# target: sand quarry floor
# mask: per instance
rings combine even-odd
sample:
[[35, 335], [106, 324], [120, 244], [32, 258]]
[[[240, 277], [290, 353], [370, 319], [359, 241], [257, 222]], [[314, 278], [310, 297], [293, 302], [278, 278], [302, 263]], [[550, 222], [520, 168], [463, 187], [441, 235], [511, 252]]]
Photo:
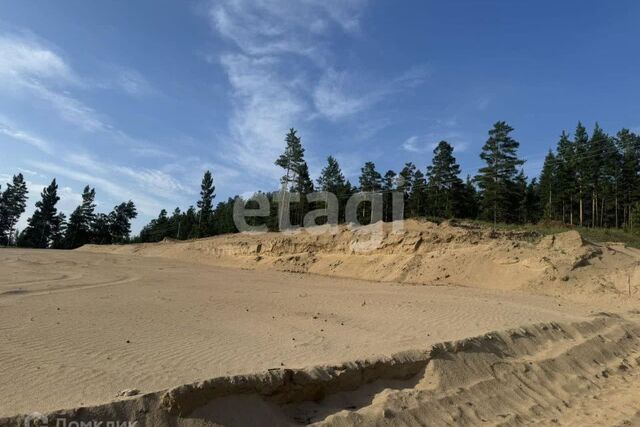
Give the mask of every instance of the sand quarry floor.
[[284, 236], [279, 234], [227, 236], [195, 241], [109, 247], [87, 247], [74, 251], [0, 249], [0, 425], [24, 425], [23, 415], [37, 411], [68, 420], [130, 420], [142, 425], [517, 425], [533, 423], [575, 425], [640, 425], [640, 318], [638, 253], [618, 245], [583, 242], [575, 232], [545, 238], [444, 224], [412, 223], [401, 232], [384, 231], [383, 244], [367, 253], [355, 252], [351, 243], [364, 237], [344, 229], [334, 236]]

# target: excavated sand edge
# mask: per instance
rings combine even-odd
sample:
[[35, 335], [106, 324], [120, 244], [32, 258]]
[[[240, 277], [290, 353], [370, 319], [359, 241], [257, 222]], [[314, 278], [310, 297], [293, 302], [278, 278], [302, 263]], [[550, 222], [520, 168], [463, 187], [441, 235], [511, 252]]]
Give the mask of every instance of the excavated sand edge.
[[[412, 400], [402, 399], [406, 404], [395, 416], [407, 416], [406, 423], [410, 425], [427, 418], [436, 425], [451, 423], [458, 417], [472, 417], [466, 421], [479, 422], [507, 407], [512, 421], [521, 421], [527, 405], [525, 400], [519, 408], [508, 394], [518, 390], [527, 390], [521, 398], [529, 398], [541, 405], [571, 405], [562, 389], [578, 387], [573, 393], [579, 398], [582, 389], [606, 387], [606, 382], [619, 371], [626, 375], [638, 370], [640, 343], [640, 325], [612, 314], [601, 313], [589, 321], [569, 324], [542, 323], [434, 345], [427, 349], [404, 352], [378, 359], [353, 361], [339, 365], [314, 367], [303, 369], [275, 369], [256, 374], [221, 377], [101, 405], [56, 411], [47, 414], [48, 418], [79, 422], [96, 421], [136, 421], [138, 426], [170, 426], [193, 425], [194, 417], [202, 425], [216, 425], [236, 416], [225, 412], [226, 405], [215, 405], [215, 401], [251, 395], [259, 405], [243, 407], [245, 419], [263, 419], [266, 405], [270, 416], [277, 416], [280, 423], [299, 424], [301, 420], [291, 414], [300, 412], [305, 404], [321, 405], [333, 395], [357, 394], [359, 389], [381, 381], [418, 379], [410, 385], [387, 394], [383, 401], [349, 411], [336, 411], [323, 418], [327, 424], [348, 425], [388, 417], [385, 405], [393, 407], [394, 400], [402, 393], [411, 395]], [[24, 426], [26, 414], [0, 419], [0, 426]], [[474, 415], [462, 413], [454, 408], [465, 401]], [[321, 421], [309, 416], [305, 421]], [[241, 421], [236, 420], [235, 425], [244, 425]]]

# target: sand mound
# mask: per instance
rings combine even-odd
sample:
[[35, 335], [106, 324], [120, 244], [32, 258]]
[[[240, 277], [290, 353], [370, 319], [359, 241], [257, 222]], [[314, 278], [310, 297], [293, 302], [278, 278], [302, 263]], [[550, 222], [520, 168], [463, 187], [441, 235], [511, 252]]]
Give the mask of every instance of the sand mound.
[[636, 269], [636, 256], [605, 246], [584, 242], [577, 231], [571, 231], [542, 238], [530, 232], [501, 232], [481, 227], [461, 224], [420, 222], [405, 220], [403, 229], [394, 232], [392, 225], [386, 223], [381, 233], [379, 243], [368, 249], [366, 243], [371, 240], [372, 225], [355, 232], [342, 226], [336, 234], [315, 234], [304, 231], [292, 234], [277, 233], [228, 235], [194, 241], [118, 246], [84, 246], [81, 251], [107, 252], [179, 259], [216, 265], [258, 269], [264, 269], [414, 284], [446, 284], [498, 289], [525, 289], [554, 294], [589, 292], [626, 292], [628, 279]]
[[[410, 351], [375, 360], [361, 360], [334, 366], [321, 366], [303, 370], [277, 369], [259, 374], [217, 378], [103, 405], [47, 414], [49, 420], [86, 421], [130, 420], [143, 426], [286, 425], [306, 424], [343, 426], [360, 425], [474, 425], [564, 424], [581, 425], [588, 421], [594, 424], [628, 424], [639, 419], [638, 388], [640, 384], [640, 326], [634, 322], [603, 313], [588, 321], [570, 324], [544, 323], [431, 346], [423, 350]], [[0, 419], [0, 425], [23, 425], [24, 417]]]

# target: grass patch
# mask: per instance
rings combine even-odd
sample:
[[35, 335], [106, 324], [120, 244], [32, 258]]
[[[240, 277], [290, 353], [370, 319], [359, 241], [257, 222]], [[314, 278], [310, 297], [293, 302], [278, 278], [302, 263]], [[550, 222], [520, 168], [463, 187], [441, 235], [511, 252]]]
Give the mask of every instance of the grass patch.
[[[527, 224], [523, 225], [498, 223], [495, 228], [500, 231], [526, 231], [535, 232], [543, 236], [574, 230], [579, 232], [582, 237], [586, 240], [599, 243], [606, 242], [618, 242], [623, 243], [627, 246], [636, 248], [640, 248], [640, 235], [628, 232], [622, 229], [593, 228], [555, 224]], [[467, 222], [491, 228], [495, 225], [491, 222], [476, 220], [466, 221]]]

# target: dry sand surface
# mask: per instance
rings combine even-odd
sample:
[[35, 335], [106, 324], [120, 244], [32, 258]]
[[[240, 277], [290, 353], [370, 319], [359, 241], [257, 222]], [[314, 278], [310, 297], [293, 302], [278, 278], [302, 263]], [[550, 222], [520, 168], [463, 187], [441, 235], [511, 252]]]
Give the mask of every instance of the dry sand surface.
[[[636, 294], [638, 253], [618, 245], [596, 245], [583, 242], [575, 231], [541, 239], [522, 233], [496, 233], [486, 229], [408, 222], [403, 232], [384, 231], [382, 247], [366, 253], [354, 251], [353, 243], [366, 237], [344, 229], [334, 236], [285, 235], [279, 234], [225, 236], [195, 241], [106, 247], [88, 246], [72, 252], [0, 249], [0, 425], [23, 425], [22, 413], [59, 411], [48, 415], [69, 420], [135, 420], [140, 425], [444, 425], [515, 425], [532, 423], [578, 425], [632, 425], [640, 423], [640, 313]], [[138, 390], [133, 396], [116, 397], [125, 390]]]

